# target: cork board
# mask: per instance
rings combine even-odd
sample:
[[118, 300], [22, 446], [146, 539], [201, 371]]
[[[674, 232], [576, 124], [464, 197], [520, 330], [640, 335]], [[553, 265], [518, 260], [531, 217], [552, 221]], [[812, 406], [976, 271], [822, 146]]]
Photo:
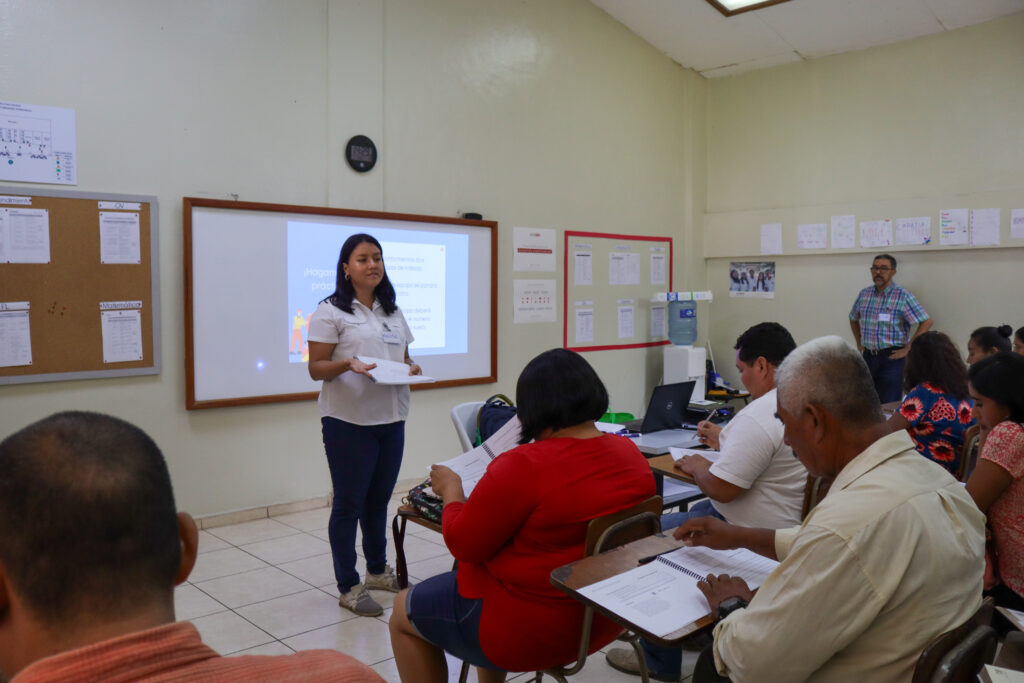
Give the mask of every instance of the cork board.
[[[0, 354], [5, 360], [0, 369], [0, 384], [156, 374], [160, 373], [157, 199], [153, 196], [71, 192], [9, 186], [0, 186], [0, 279]], [[27, 312], [29, 349], [25, 351], [24, 323]], [[44, 241], [43, 226], [48, 234], [49, 250], [39, 244]]]

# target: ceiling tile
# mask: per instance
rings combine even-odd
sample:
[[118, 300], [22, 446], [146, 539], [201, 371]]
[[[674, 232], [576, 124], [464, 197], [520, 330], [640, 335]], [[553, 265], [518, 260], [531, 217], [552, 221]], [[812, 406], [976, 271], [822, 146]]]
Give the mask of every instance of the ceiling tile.
[[974, 0], [967, 2], [960, 0], [926, 0], [926, 2], [946, 29], [950, 30], [991, 20], [1003, 16], [1024, 11], [1024, 0]]
[[785, 53], [756, 59], [732, 65], [700, 72], [705, 78], [717, 78], [735, 75], [755, 70], [769, 68], [795, 62], [802, 61], [801, 56], [791, 50]]

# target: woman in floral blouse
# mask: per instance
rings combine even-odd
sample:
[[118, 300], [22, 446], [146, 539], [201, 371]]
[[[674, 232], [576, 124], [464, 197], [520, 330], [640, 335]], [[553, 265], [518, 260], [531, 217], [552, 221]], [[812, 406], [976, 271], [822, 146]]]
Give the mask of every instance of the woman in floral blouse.
[[971, 407], [968, 391], [967, 370], [956, 348], [946, 334], [928, 331], [914, 339], [908, 354], [904, 372], [903, 387], [908, 393], [888, 423], [892, 432], [906, 428], [920, 453], [956, 475], [960, 465], [960, 454], [966, 429], [972, 424]]
[[995, 544], [995, 562], [1001, 583], [991, 591], [998, 604], [1020, 610], [1024, 608], [1024, 423], [1024, 355], [1002, 352], [981, 360], [969, 368], [970, 392], [974, 400], [973, 413], [980, 427], [981, 440], [979, 463], [965, 486], [981, 511], [986, 513]]

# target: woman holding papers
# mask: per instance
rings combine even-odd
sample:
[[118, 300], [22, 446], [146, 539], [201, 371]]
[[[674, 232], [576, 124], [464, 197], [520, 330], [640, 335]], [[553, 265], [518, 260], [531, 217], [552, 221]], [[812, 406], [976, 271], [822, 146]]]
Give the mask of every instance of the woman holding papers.
[[[328, 529], [341, 606], [361, 616], [378, 616], [384, 612], [366, 589], [397, 591], [397, 581], [391, 568], [386, 563], [387, 506], [396, 483], [404, 446], [404, 426], [409, 404], [409, 386], [375, 384], [368, 373], [376, 366], [356, 359], [357, 355], [407, 363], [410, 375], [421, 375], [421, 369], [409, 358], [408, 345], [414, 338], [395, 300], [395, 290], [387, 276], [379, 242], [368, 234], [355, 234], [346, 240], [339, 254], [335, 292], [320, 303], [309, 323], [309, 376], [323, 382], [319, 398], [323, 439], [335, 494]], [[357, 523], [362, 527], [367, 576], [364, 584], [360, 582], [356, 564], [355, 540]]]
[[[553, 349], [531, 360], [517, 381], [516, 400], [522, 429], [519, 446], [496, 457], [466, 500], [460, 477], [447, 467], [435, 465], [431, 472], [433, 490], [444, 499], [442, 525], [444, 540], [458, 562], [458, 570], [427, 579], [396, 596], [390, 624], [391, 640], [402, 682], [448, 681], [445, 651], [478, 667], [478, 681], [504, 681], [505, 671], [537, 670], [566, 664], [574, 660], [579, 642], [583, 605], [550, 585], [550, 572], [557, 567], [582, 558], [588, 521], [628, 508], [656, 493], [650, 468], [631, 440], [600, 432], [593, 423], [607, 410], [608, 394], [594, 371], [580, 355], [564, 349]], [[601, 617], [594, 617], [590, 652], [612, 641], [621, 628]]]

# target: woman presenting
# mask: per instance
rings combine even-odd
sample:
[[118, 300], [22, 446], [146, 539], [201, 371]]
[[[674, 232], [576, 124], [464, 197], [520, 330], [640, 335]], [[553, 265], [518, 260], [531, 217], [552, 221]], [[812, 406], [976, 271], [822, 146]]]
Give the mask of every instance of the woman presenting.
[[[396, 483], [404, 448], [404, 429], [410, 394], [408, 385], [376, 385], [368, 373], [376, 366], [359, 361], [357, 355], [408, 363], [410, 376], [423, 372], [409, 357], [408, 344], [414, 339], [402, 313], [395, 303], [395, 291], [387, 276], [380, 243], [368, 234], [355, 234], [346, 240], [339, 255], [335, 292], [320, 303], [309, 323], [309, 375], [315, 380], [323, 380], [319, 401], [324, 445], [335, 494], [328, 529], [337, 585], [340, 592], [339, 605], [361, 616], [378, 616], [384, 612], [366, 589], [398, 591], [393, 570], [386, 563], [387, 506]], [[360, 584], [356, 563], [355, 539], [357, 521], [362, 530], [362, 546], [366, 564], [365, 583]]]

